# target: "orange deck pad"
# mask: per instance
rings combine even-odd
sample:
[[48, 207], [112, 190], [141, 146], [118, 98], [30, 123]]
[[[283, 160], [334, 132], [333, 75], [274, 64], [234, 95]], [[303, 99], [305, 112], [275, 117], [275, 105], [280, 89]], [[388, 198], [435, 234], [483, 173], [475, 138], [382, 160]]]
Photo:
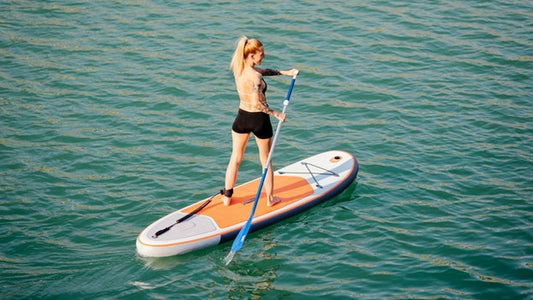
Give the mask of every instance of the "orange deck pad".
[[[212, 202], [199, 212], [197, 214], [211, 217], [221, 229], [246, 221], [249, 217], [258, 188], [260, 180], [256, 179], [235, 188], [230, 206], [224, 206], [221, 199], [221, 195], [218, 195], [213, 198]], [[305, 179], [301, 177], [287, 176], [274, 176], [274, 195], [282, 200], [270, 208], [266, 204], [266, 195], [264, 191], [264, 185], [259, 200], [254, 217], [257, 217], [284, 207], [313, 193], [313, 189]], [[188, 213], [201, 205], [205, 201], [201, 201], [181, 212]]]

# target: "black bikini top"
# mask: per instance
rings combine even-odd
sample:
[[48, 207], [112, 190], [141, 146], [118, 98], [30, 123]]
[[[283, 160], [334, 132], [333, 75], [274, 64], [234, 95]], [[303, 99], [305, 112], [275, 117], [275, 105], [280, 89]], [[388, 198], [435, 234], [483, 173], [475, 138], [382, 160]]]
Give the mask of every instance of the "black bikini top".
[[266, 81], [262, 78], [261, 79], [264, 84], [264, 88], [262, 92], [264, 95], [266, 93], [267, 89], [267, 85]]

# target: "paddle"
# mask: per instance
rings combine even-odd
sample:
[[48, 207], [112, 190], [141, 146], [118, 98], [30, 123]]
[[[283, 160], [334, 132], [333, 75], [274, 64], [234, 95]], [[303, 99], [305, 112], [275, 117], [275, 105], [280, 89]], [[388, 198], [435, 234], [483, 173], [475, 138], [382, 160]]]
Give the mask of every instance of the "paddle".
[[[261, 192], [268, 170], [268, 166], [270, 165], [279, 134], [281, 128], [282, 122], [278, 122], [278, 123], [271, 147], [264, 169], [260, 182], [253, 205], [250, 216], [244, 226], [242, 227], [232, 245], [230, 253], [225, 257], [224, 261], [227, 266], [232, 260], [235, 254], [242, 246], [246, 237], [251, 226], [252, 221], [257, 205]], [[288, 91], [287, 96], [283, 103], [283, 108], [282, 113], [285, 114], [290, 98], [298, 71], [296, 73], [292, 78], [290, 86]]]

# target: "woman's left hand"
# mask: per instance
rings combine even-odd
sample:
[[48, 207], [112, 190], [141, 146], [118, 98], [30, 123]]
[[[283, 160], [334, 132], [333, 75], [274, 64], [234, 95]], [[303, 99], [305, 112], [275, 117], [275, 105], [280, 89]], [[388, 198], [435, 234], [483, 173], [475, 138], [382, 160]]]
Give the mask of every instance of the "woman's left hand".
[[290, 69], [292, 70], [288, 71], [289, 75], [288, 73], [289, 76], [294, 76], [298, 75], [299, 71], [300, 70], [294, 69]]
[[294, 76], [298, 74], [299, 72], [299, 70], [295, 69], [290, 69], [292, 70], [284, 71], [280, 71], [280, 74], [283, 75], [290, 76]]

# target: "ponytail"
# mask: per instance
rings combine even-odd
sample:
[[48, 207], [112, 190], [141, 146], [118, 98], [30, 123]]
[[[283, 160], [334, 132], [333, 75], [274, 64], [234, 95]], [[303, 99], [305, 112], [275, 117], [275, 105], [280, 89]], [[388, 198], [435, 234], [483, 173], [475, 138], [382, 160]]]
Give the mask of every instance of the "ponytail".
[[233, 72], [235, 77], [237, 77], [241, 75], [244, 69], [245, 65], [244, 66], [245, 60], [250, 54], [254, 53], [260, 49], [263, 45], [259, 40], [255, 39], [249, 39], [244, 36], [239, 39], [230, 64], [230, 68]]

